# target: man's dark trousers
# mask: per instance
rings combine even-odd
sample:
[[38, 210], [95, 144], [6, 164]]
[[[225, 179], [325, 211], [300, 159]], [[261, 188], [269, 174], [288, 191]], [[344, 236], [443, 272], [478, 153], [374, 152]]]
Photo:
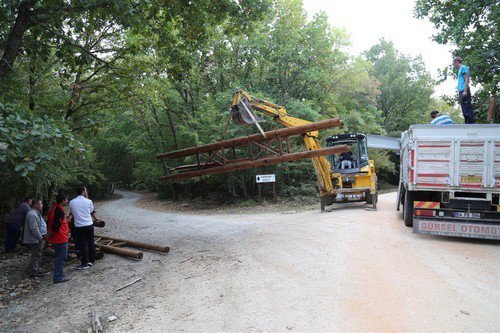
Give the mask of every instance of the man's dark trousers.
[[88, 264], [89, 262], [93, 263], [95, 258], [94, 230], [94, 228], [91, 224], [91, 226], [80, 227], [76, 227], [75, 230], [77, 235], [78, 247], [80, 251], [81, 257], [81, 264], [84, 265]]
[[460, 104], [464, 118], [465, 122], [465, 124], [474, 124], [475, 122], [474, 112], [472, 106], [472, 100], [470, 91], [468, 88], [467, 92], [467, 96], [463, 96], [463, 91], [459, 93], [459, 98]]
[[15, 251], [19, 239], [21, 235], [21, 228], [18, 223], [6, 223], [5, 225], [6, 229], [6, 233], [4, 245], [5, 249], [5, 252], [11, 252]]
[[68, 247], [68, 243], [64, 243], [60, 244], [54, 244], [52, 245], [55, 251], [55, 264], [54, 269], [53, 282], [59, 282], [64, 279], [63, 271], [65, 260], [66, 262]]

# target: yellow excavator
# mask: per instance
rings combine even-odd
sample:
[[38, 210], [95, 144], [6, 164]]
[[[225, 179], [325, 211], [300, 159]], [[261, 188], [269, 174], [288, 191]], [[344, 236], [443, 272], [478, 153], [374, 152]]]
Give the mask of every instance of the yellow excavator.
[[[326, 139], [327, 146], [348, 145], [352, 150], [345, 153], [311, 158], [317, 176], [320, 193], [321, 211], [325, 211], [326, 207], [334, 203], [355, 202], [365, 202], [372, 205], [376, 210], [377, 198], [377, 180], [373, 160], [369, 160], [367, 152], [366, 138], [365, 134], [343, 134], [331, 136]], [[263, 131], [259, 123], [266, 121], [254, 112], [262, 113], [273, 118], [274, 121], [286, 127], [292, 127], [311, 123], [312, 122], [289, 115], [285, 107], [277, 105], [273, 103], [253, 96], [242, 90], [238, 90], [234, 95], [231, 110], [231, 116], [234, 123], [238, 125], [256, 125], [262, 133]], [[308, 150], [322, 149], [318, 139], [318, 130], [304, 134], [304, 141]]]

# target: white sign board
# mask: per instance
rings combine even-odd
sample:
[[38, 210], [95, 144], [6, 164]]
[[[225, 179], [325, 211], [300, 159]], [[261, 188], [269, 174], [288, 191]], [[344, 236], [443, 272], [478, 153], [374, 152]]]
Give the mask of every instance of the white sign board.
[[267, 174], [265, 175], [256, 175], [256, 182], [259, 183], [270, 183], [275, 182], [275, 174]]

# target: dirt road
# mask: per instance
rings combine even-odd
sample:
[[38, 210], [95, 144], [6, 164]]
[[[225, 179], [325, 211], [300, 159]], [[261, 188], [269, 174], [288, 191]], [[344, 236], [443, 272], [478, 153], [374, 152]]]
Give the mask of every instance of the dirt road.
[[[493, 242], [443, 238], [415, 235], [403, 225], [394, 209], [395, 193], [380, 196], [378, 211], [365, 211], [363, 204], [356, 204], [326, 213], [316, 211], [234, 215], [184, 215], [145, 210], [134, 205], [140, 194], [122, 192], [123, 198], [100, 206], [100, 213], [109, 219], [105, 234], [170, 245], [172, 250], [167, 256], [148, 252], [141, 263], [108, 255], [90, 271], [77, 272], [71, 267], [67, 269], [73, 280], [65, 285], [49, 285], [24, 299], [17, 300], [7, 309], [1, 309], [0, 331], [10, 329], [39, 331], [86, 330], [90, 310], [96, 307], [105, 318], [112, 313], [119, 318], [111, 323], [105, 323], [107, 329], [114, 332], [131, 331], [377, 331], [500, 331], [500, 246]], [[144, 280], [118, 292], [114, 289], [139, 276]]]

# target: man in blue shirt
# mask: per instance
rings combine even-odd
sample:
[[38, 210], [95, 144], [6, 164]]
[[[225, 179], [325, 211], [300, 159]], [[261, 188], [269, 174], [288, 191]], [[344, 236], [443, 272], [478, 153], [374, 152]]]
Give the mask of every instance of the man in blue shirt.
[[452, 120], [448, 115], [444, 115], [440, 114], [437, 110], [433, 110], [430, 114], [433, 119], [431, 123], [431, 124], [436, 125], [452, 125], [454, 124]]
[[471, 75], [470, 71], [468, 67], [462, 64], [462, 59], [459, 57], [455, 57], [453, 60], [453, 66], [458, 72], [458, 81], [457, 90], [459, 95], [459, 99], [462, 111], [466, 124], [472, 124], [475, 122], [474, 117], [474, 112], [472, 107], [472, 103], [470, 90], [469, 86]]

